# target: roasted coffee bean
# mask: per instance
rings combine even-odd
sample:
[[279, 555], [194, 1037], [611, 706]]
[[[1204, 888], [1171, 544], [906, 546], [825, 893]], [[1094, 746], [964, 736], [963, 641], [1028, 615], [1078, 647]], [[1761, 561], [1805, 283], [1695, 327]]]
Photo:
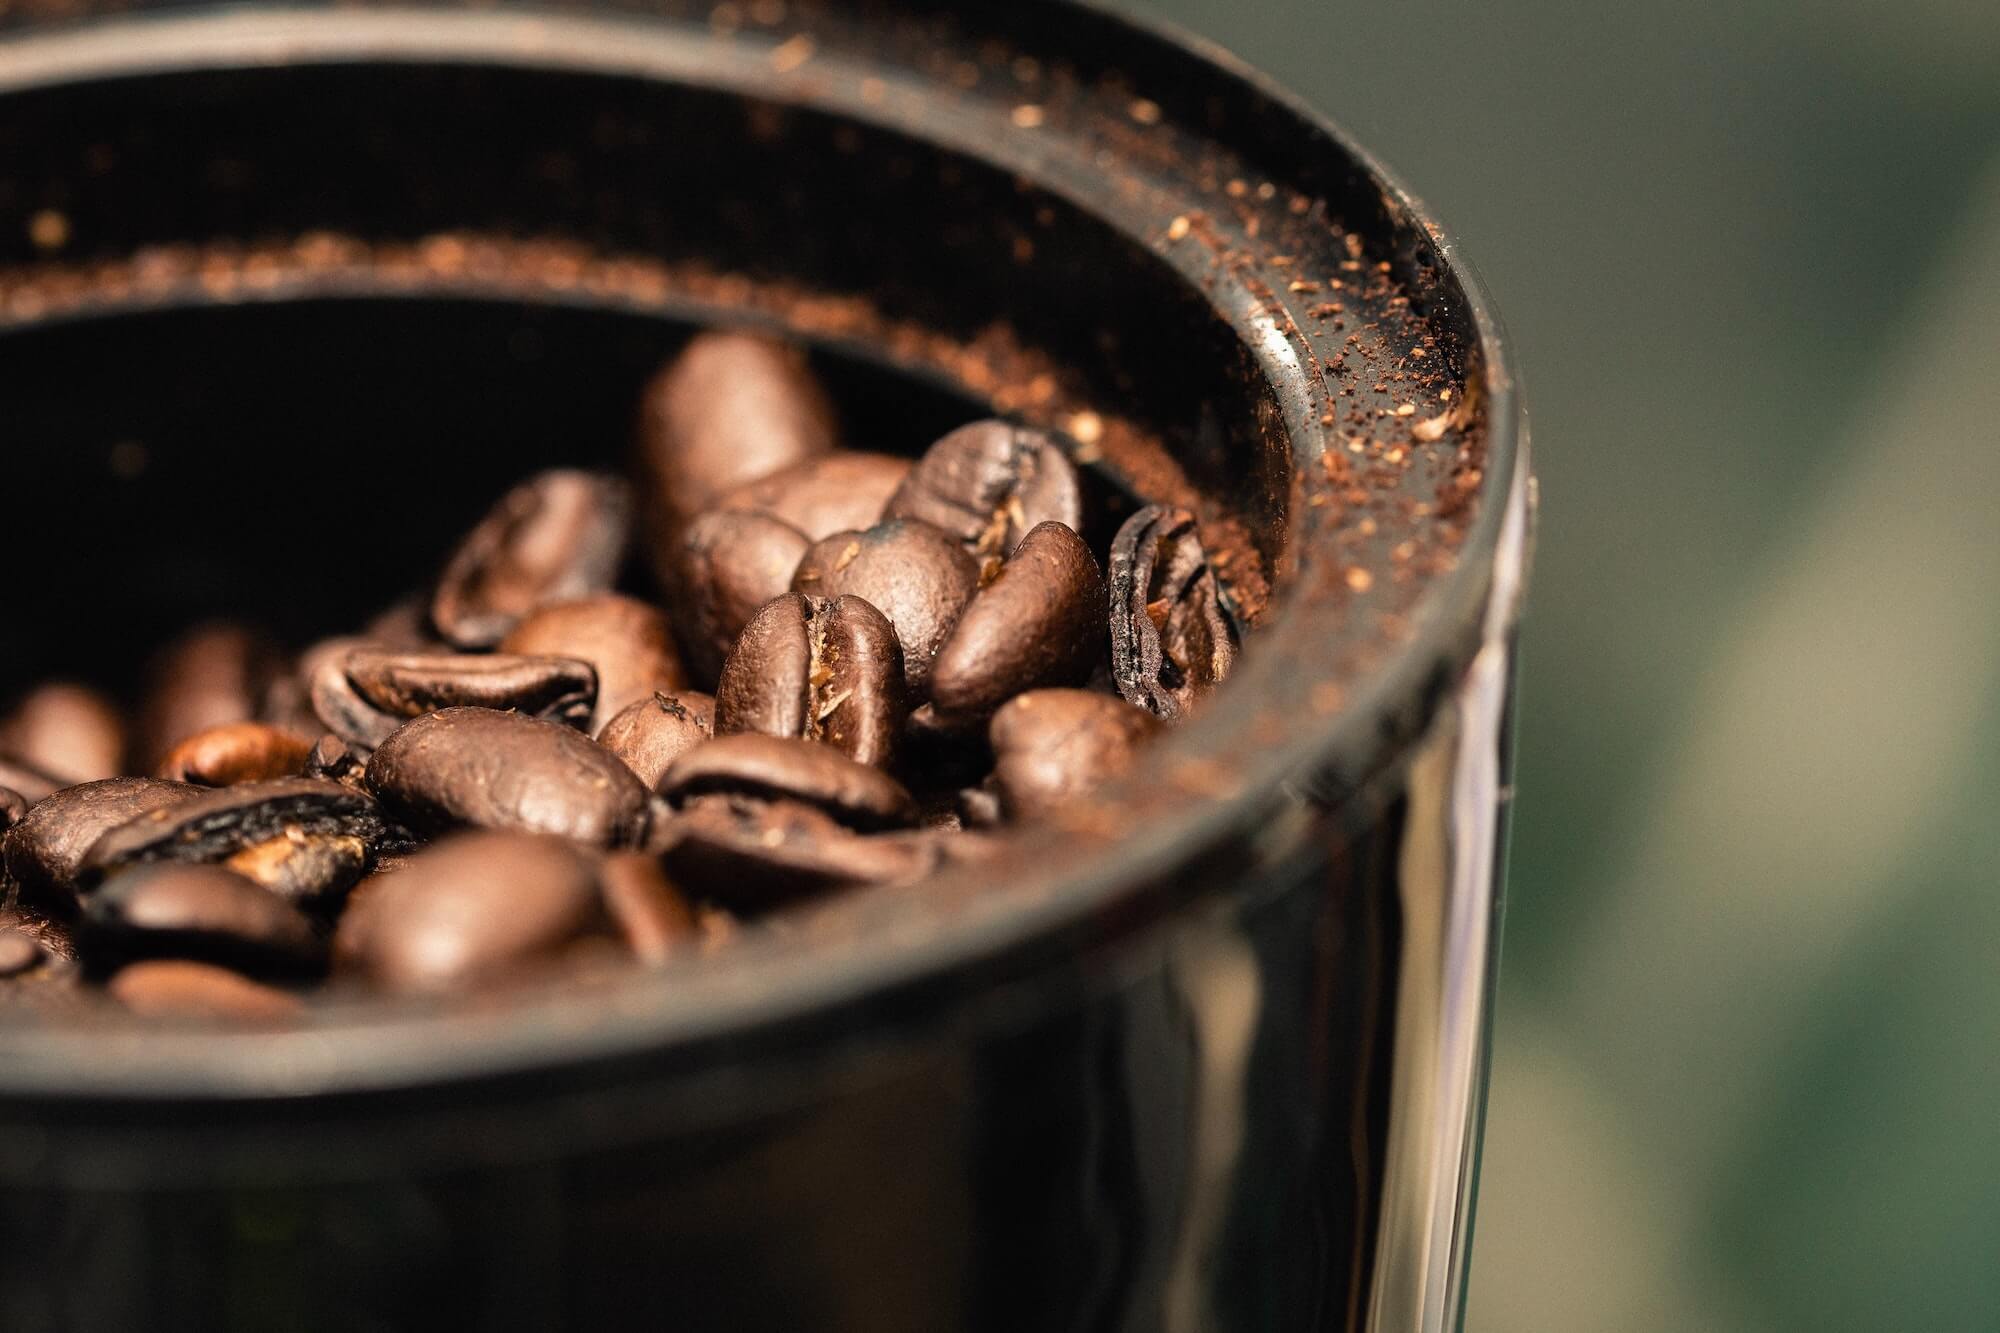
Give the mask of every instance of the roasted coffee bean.
[[508, 710], [577, 727], [587, 726], [597, 694], [597, 672], [586, 662], [566, 658], [492, 654], [397, 654], [356, 647], [339, 660], [319, 666], [313, 682], [313, 704], [322, 723], [353, 745], [373, 749], [409, 719], [452, 706]]
[[888, 455], [842, 451], [814, 457], [726, 493], [719, 499], [717, 509], [762, 514], [787, 524], [810, 540], [818, 540], [839, 531], [866, 529], [879, 521], [887, 504], [912, 468], [911, 460]]
[[832, 449], [835, 435], [832, 408], [797, 348], [757, 335], [741, 332], [708, 332], [697, 336], [645, 389], [641, 407], [640, 458], [659, 515], [669, 529], [711, 507], [721, 494]]
[[812, 542], [804, 534], [781, 520], [764, 514], [715, 511], [694, 518], [681, 536], [681, 594], [677, 602], [684, 621], [683, 636], [702, 681], [713, 682], [737, 637], [758, 609], [790, 588], [794, 574]]
[[544, 606], [520, 621], [500, 643], [500, 652], [533, 657], [579, 660], [588, 663], [596, 673], [596, 701], [587, 729], [596, 733], [619, 711], [658, 692], [678, 691], [688, 683], [674, 645], [672, 630], [663, 612], [646, 603], [612, 593]]
[[238, 722], [214, 727], [186, 738], [169, 753], [156, 775], [162, 778], [213, 787], [300, 775], [311, 747], [305, 737], [263, 722]]
[[605, 906], [634, 955], [648, 964], [658, 964], [699, 941], [700, 930], [693, 906], [666, 876], [655, 856], [634, 852], [616, 852], [606, 856], [597, 869]]
[[0, 978], [17, 976], [40, 965], [46, 957], [41, 945], [33, 938], [16, 928], [0, 929]]
[[26, 812], [31, 805], [26, 798], [12, 788], [0, 786], [0, 834], [12, 827]]
[[136, 818], [174, 808], [205, 796], [205, 789], [182, 783], [143, 778], [115, 778], [65, 788], [35, 804], [1, 839], [7, 870], [30, 896], [57, 910], [63, 910], [86, 856], [102, 836]]
[[140, 714], [135, 759], [139, 772], [155, 772], [170, 750], [186, 737], [216, 726], [257, 718], [273, 682], [286, 672], [284, 659], [273, 646], [243, 626], [217, 623], [198, 628], [163, 651], [151, 667], [150, 682]]
[[[231, 861], [232, 869], [281, 862], [319, 840], [352, 840], [369, 849], [387, 832], [382, 813], [370, 795], [329, 780], [298, 777], [198, 790], [195, 798], [141, 814], [102, 834], [83, 858], [76, 875], [77, 886], [87, 892], [106, 876], [126, 866], [162, 861], [211, 864]], [[281, 875], [268, 869], [265, 873], [288, 888], [287, 896], [309, 896], [334, 890], [333, 886], [290, 887], [297, 874]]]
[[375, 840], [358, 834], [329, 831], [310, 832], [289, 827], [228, 856], [221, 864], [288, 902], [317, 909], [358, 883], [375, 861], [375, 850], [385, 839], [398, 837], [393, 829]]
[[793, 590], [829, 600], [851, 595], [870, 603], [888, 619], [902, 648], [906, 681], [915, 695], [924, 693], [935, 655], [979, 585], [980, 567], [960, 544], [934, 526], [913, 520], [894, 520], [863, 531], [841, 532], [814, 544], [802, 559], [793, 581]]
[[431, 623], [442, 637], [459, 648], [480, 649], [494, 647], [519, 620], [545, 604], [608, 591], [622, 562], [630, 530], [631, 495], [624, 481], [597, 474], [561, 469], [543, 472], [509, 492], [466, 538], [446, 564], [430, 604]]
[[31, 805], [67, 785], [60, 778], [46, 773], [32, 766], [0, 755], [0, 786], [17, 792]]
[[108, 984], [109, 993], [127, 1008], [142, 1016], [272, 1024], [295, 1020], [305, 1012], [298, 995], [251, 980], [229, 969], [200, 962], [175, 959], [133, 963], [119, 971]]
[[1005, 817], [998, 784], [990, 779], [977, 786], [964, 788], [957, 793], [956, 805], [963, 826], [972, 829], [991, 829], [1004, 823]]
[[717, 734], [751, 733], [820, 741], [861, 763], [885, 767], [892, 762], [907, 710], [902, 652], [893, 628], [880, 611], [856, 596], [842, 596], [830, 601], [789, 592], [768, 603], [745, 628], [724, 665], [716, 701]]
[[463, 826], [550, 834], [597, 846], [633, 846], [644, 839], [649, 810], [647, 789], [616, 755], [575, 731], [546, 722], [479, 708], [450, 708], [415, 719], [390, 736], [372, 755], [366, 769], [367, 785], [392, 813], [423, 833]]
[[930, 680], [931, 704], [937, 716], [947, 722], [980, 722], [1011, 697], [1032, 689], [1082, 684], [1105, 651], [1106, 589], [1094, 558], [1079, 536], [1061, 523], [1045, 522], [1030, 530], [994, 579], [971, 600], [936, 656]]
[[1082, 493], [1075, 467], [1058, 443], [1044, 431], [999, 420], [984, 420], [958, 428], [935, 442], [900, 486], [884, 511], [885, 517], [918, 519], [944, 530], [981, 558], [997, 558], [1014, 549], [1032, 528], [1050, 520], [1080, 531], [1083, 525]]
[[555, 954], [563, 945], [605, 925], [593, 858], [561, 839], [506, 831], [456, 835], [410, 858], [398, 871], [371, 881], [367, 892], [345, 912], [333, 939], [338, 967], [395, 992], [443, 992], [515, 971]]
[[0, 750], [27, 764], [74, 784], [121, 775], [126, 743], [124, 719], [115, 705], [99, 692], [78, 684], [58, 682], [42, 685], [25, 696], [0, 726]]
[[740, 796], [695, 797], [675, 819], [674, 837], [663, 856], [668, 875], [735, 910], [759, 911], [793, 899], [848, 886], [902, 881], [919, 877], [932, 863], [931, 852], [911, 844], [858, 833], [810, 805], [789, 801], [769, 801]]
[[818, 742], [745, 733], [718, 737], [684, 754], [670, 766], [660, 783], [660, 793], [677, 802], [705, 794], [737, 794], [772, 799], [788, 799], [811, 805], [856, 828], [874, 829], [913, 824], [918, 810], [907, 789], [888, 775]]
[[312, 972], [324, 964], [325, 946], [308, 919], [289, 903], [232, 871], [213, 865], [163, 863], [131, 867], [109, 877], [86, 901], [80, 940], [86, 956], [101, 963], [145, 957], [170, 957], [215, 961], [252, 975], [288, 975]]
[[994, 774], [1006, 814], [1015, 819], [1041, 816], [1088, 795], [1097, 786], [1128, 771], [1139, 747], [1163, 729], [1158, 717], [1115, 696], [1074, 689], [1046, 689], [1020, 695], [996, 712], [988, 732], [996, 760]]
[[1184, 510], [1152, 505], [1135, 512], [1119, 530], [1110, 551], [1110, 632], [1114, 680], [1124, 698], [1171, 722], [1180, 718], [1228, 675], [1238, 651], [1237, 633], [1222, 603], [1220, 583], [1203, 550], [1193, 515]]
[[598, 743], [620, 758], [649, 789], [654, 788], [670, 764], [687, 750], [711, 737], [715, 704], [710, 696], [690, 691], [677, 694], [660, 693], [631, 705], [610, 720], [597, 737]]

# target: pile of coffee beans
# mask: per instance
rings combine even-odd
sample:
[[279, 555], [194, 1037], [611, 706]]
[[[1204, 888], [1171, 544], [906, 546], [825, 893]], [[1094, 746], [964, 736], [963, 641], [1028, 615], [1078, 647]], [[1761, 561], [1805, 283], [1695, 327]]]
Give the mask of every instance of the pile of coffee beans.
[[94, 688], [58, 681], [31, 690], [0, 723], [0, 823], [6, 895], [0, 977], [106, 993], [134, 1011], [270, 1020], [296, 1014], [314, 990], [434, 993], [632, 958], [652, 963], [724, 944], [743, 922], [810, 896], [862, 885], [901, 885], [990, 854], [1007, 826], [1052, 811], [1127, 770], [1136, 750], [1229, 675], [1240, 636], [1191, 514], [1151, 504], [1111, 522], [1061, 440], [1029, 426], [983, 419], [951, 431], [915, 459], [840, 449], [830, 401], [797, 349], [747, 332], [700, 334], [646, 387], [632, 477], [557, 469], [524, 479], [457, 543], [429, 586], [360, 629], [287, 655], [242, 625], [200, 625], [163, 654], [129, 714]]

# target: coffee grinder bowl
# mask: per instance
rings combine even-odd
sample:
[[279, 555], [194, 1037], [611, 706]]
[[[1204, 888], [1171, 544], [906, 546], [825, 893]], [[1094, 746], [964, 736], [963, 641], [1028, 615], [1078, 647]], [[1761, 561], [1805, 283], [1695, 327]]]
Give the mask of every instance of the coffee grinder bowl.
[[978, 411], [1003, 411], [1059, 429], [1111, 495], [1140, 493], [1193, 507], [1251, 635], [1237, 675], [1131, 779], [1015, 841], [996, 866], [825, 902], [714, 956], [571, 988], [429, 1005], [334, 1004], [287, 1030], [227, 1032], [25, 1012], [0, 1025], [0, 1296], [8, 1327], [510, 1327], [1450, 1329], [1460, 1320], [1496, 954], [1512, 645], [1532, 508], [1524, 422], [1497, 319], [1442, 229], [1337, 130], [1211, 48], [1082, 6], [894, 3], [374, 7], [0, 1], [0, 410], [14, 566], [0, 640], [0, 693], [59, 670], [117, 684], [170, 630], [209, 614], [362, 613], [410, 587], [461, 523], [530, 467], [619, 458], [640, 380], [697, 325], [740, 322], [783, 330], [815, 349], [858, 446], [911, 448]]

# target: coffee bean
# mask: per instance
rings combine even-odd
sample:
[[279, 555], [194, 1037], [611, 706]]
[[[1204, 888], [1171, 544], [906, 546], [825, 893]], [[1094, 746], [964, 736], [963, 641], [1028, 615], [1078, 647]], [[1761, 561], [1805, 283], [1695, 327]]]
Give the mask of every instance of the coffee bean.
[[635, 956], [649, 964], [659, 964], [699, 941], [700, 930], [693, 906], [666, 876], [655, 857], [637, 852], [616, 852], [606, 856], [597, 870], [606, 909]]
[[718, 737], [685, 753], [671, 765], [659, 784], [662, 795], [677, 802], [708, 793], [739, 794], [771, 799], [791, 799], [820, 809], [845, 823], [866, 830], [914, 823], [918, 811], [908, 791], [892, 777], [818, 742], [744, 733]]
[[988, 734], [996, 759], [994, 774], [1007, 815], [1014, 819], [1042, 816], [1086, 796], [1099, 785], [1130, 770], [1137, 749], [1163, 729], [1159, 718], [1117, 697], [1075, 689], [1045, 689], [1019, 695], [995, 713]]
[[17, 791], [8, 787], [0, 786], [0, 833], [13, 826], [26, 813], [31, 803]]
[[314, 706], [323, 724], [352, 744], [371, 749], [411, 718], [454, 706], [513, 711], [577, 727], [587, 725], [597, 693], [596, 671], [586, 662], [565, 658], [491, 654], [396, 654], [358, 647], [317, 669], [313, 683]]
[[392, 813], [421, 832], [438, 832], [461, 825], [555, 835], [598, 846], [632, 846], [644, 839], [648, 815], [648, 790], [617, 756], [571, 729], [521, 716], [477, 708], [450, 708], [414, 719], [385, 740], [368, 761], [366, 784]]
[[787, 524], [810, 540], [818, 540], [840, 531], [864, 529], [875, 524], [913, 466], [908, 459], [879, 454], [840, 451], [808, 459], [726, 493], [716, 502], [719, 510], [762, 514]]
[[307, 918], [290, 904], [232, 871], [213, 865], [162, 863], [130, 867], [107, 878], [85, 902], [81, 943], [86, 956], [102, 963], [144, 957], [172, 957], [215, 961], [256, 976], [310, 973], [322, 966], [326, 948]]
[[616, 478], [570, 470], [552, 470], [540, 474], [510, 491], [465, 539], [446, 564], [429, 607], [433, 626], [448, 642], [460, 648], [479, 649], [494, 647], [518, 621], [542, 605], [608, 591], [622, 562], [630, 528], [630, 487]]
[[1043, 522], [1056, 521], [1076, 531], [1083, 527], [1082, 493], [1075, 466], [1047, 432], [999, 420], [984, 420], [958, 428], [934, 443], [894, 494], [884, 512], [884, 517], [918, 519], [944, 530], [981, 558], [999, 557], [1014, 549], [1030, 530]]
[[544, 606], [520, 621], [498, 645], [502, 653], [534, 657], [579, 660], [591, 665], [596, 674], [596, 701], [587, 729], [596, 733], [619, 711], [658, 692], [679, 690], [688, 683], [673, 642], [672, 630], [664, 613], [649, 604], [613, 593]]
[[138, 771], [155, 772], [173, 747], [186, 737], [219, 725], [257, 719], [273, 682], [286, 673], [286, 664], [280, 652], [254, 632], [240, 625], [213, 623], [196, 629], [164, 650], [154, 661], [140, 714], [134, 758]]
[[860, 763], [886, 767], [892, 762], [907, 710], [902, 652], [893, 628], [880, 611], [856, 596], [841, 596], [830, 601], [789, 592], [768, 603], [746, 627], [726, 661], [718, 687], [716, 725], [719, 735], [748, 732], [824, 742]]
[[0, 785], [18, 793], [31, 805], [67, 785], [59, 778], [44, 772], [32, 766], [0, 755]]
[[1128, 700], [1169, 721], [1180, 719], [1228, 675], [1238, 651], [1237, 633], [1222, 604], [1220, 583], [1206, 558], [1192, 514], [1153, 504], [1134, 513], [1119, 530], [1111, 548], [1109, 574], [1111, 610], [1110, 627], [1113, 673], [1119, 692]]
[[41, 945], [33, 938], [16, 928], [0, 929], [0, 977], [13, 977], [39, 966], [47, 958]]
[[711, 737], [715, 702], [707, 695], [689, 691], [677, 695], [661, 693], [633, 704], [611, 719], [597, 737], [598, 743], [620, 758], [649, 789], [653, 789], [670, 764], [684, 752]]
[[149, 1017], [219, 1020], [259, 1024], [285, 1023], [303, 1016], [305, 1006], [295, 994], [253, 981], [225, 968], [199, 962], [175, 959], [133, 963], [119, 971], [108, 983], [109, 994], [135, 1013]]
[[0, 840], [8, 872], [30, 897], [56, 910], [67, 910], [69, 890], [74, 886], [87, 853], [102, 836], [133, 819], [154, 812], [163, 812], [204, 796], [205, 789], [182, 783], [130, 777], [108, 779], [65, 788], [36, 803]]
[[829, 600], [849, 595], [861, 598], [879, 610], [893, 626], [904, 656], [905, 679], [914, 695], [923, 695], [936, 653], [980, 583], [980, 567], [959, 543], [932, 525], [912, 520], [893, 520], [862, 531], [841, 532], [814, 544], [802, 559], [793, 580], [793, 590]]
[[0, 750], [22, 762], [75, 784], [121, 775], [126, 744], [124, 719], [115, 705], [98, 691], [66, 681], [42, 685], [25, 696], [0, 726]]
[[[86, 893], [109, 874], [130, 865], [164, 861], [211, 864], [228, 861], [257, 867], [285, 860], [314, 839], [352, 840], [371, 848], [386, 832], [383, 814], [368, 794], [329, 780], [298, 777], [199, 790], [194, 798], [142, 813], [103, 833], [84, 856], [76, 872], [76, 885]], [[334, 891], [323, 886], [309, 886], [307, 893]], [[266, 871], [281, 882], [297, 877]], [[234, 861], [248, 851], [254, 854], [240, 862]]]
[[212, 787], [300, 775], [311, 747], [305, 738], [270, 724], [259, 722], [237, 722], [211, 728], [184, 739], [168, 755], [157, 773], [161, 778]]
[[669, 529], [711, 507], [723, 493], [833, 448], [835, 434], [832, 407], [796, 348], [747, 332], [708, 332], [697, 336], [645, 389], [640, 414], [640, 460], [657, 513]]
[[410, 858], [399, 871], [372, 880], [367, 894], [349, 907], [336, 930], [333, 947], [338, 967], [395, 992], [443, 992], [518, 970], [535, 961], [546, 961], [567, 943], [604, 925], [594, 858], [561, 839], [509, 832], [485, 832], [456, 835]]
[[696, 797], [675, 818], [674, 837], [664, 854], [665, 869], [675, 880], [740, 911], [760, 911], [796, 898], [854, 885], [897, 882], [918, 877], [933, 863], [925, 849], [857, 833], [816, 808], [799, 802], [713, 795]]
[[1105, 652], [1106, 589], [1094, 558], [1079, 536], [1060, 523], [1044, 522], [1030, 531], [995, 577], [967, 606], [934, 661], [930, 683], [931, 706], [945, 722], [980, 722], [1011, 697], [1036, 688], [1082, 684]]
[[683, 639], [689, 645], [691, 659], [704, 682], [713, 682], [737, 637], [758, 609], [790, 588], [793, 576], [812, 542], [805, 535], [779, 519], [756, 513], [713, 511], [694, 518], [681, 536], [681, 593], [678, 604], [684, 622]]

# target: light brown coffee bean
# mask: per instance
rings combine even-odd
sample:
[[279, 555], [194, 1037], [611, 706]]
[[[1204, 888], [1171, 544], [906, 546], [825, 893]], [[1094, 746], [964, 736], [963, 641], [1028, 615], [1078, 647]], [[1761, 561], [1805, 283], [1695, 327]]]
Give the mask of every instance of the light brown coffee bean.
[[580, 660], [589, 664], [596, 673], [596, 700], [587, 729], [595, 733], [620, 711], [659, 692], [674, 692], [688, 685], [666, 616], [658, 608], [629, 597], [607, 593], [593, 597], [545, 605], [522, 619], [499, 644], [500, 653], [542, 658]]
[[606, 856], [597, 869], [606, 909], [633, 953], [640, 961], [657, 965], [699, 942], [700, 930], [693, 907], [667, 877], [655, 856], [634, 852], [616, 852]]
[[145, 1017], [214, 1020], [262, 1025], [289, 1023], [303, 1016], [304, 1006], [298, 995], [251, 980], [225, 968], [185, 959], [136, 962], [120, 970], [108, 983], [109, 993], [127, 1008]]
[[49, 682], [29, 692], [0, 725], [0, 750], [20, 761], [74, 784], [121, 775], [126, 747], [125, 722], [118, 708], [99, 691], [71, 682]]
[[671, 763], [690, 748], [710, 738], [713, 729], [714, 701], [710, 696], [689, 690], [676, 694], [661, 693], [633, 704], [611, 719], [597, 737], [598, 743], [620, 758], [648, 788], [653, 790]]
[[186, 738], [171, 750], [158, 771], [160, 778], [212, 787], [225, 786], [247, 781], [260, 781], [301, 774], [312, 745], [302, 736], [263, 722], [237, 722], [210, 728]]

